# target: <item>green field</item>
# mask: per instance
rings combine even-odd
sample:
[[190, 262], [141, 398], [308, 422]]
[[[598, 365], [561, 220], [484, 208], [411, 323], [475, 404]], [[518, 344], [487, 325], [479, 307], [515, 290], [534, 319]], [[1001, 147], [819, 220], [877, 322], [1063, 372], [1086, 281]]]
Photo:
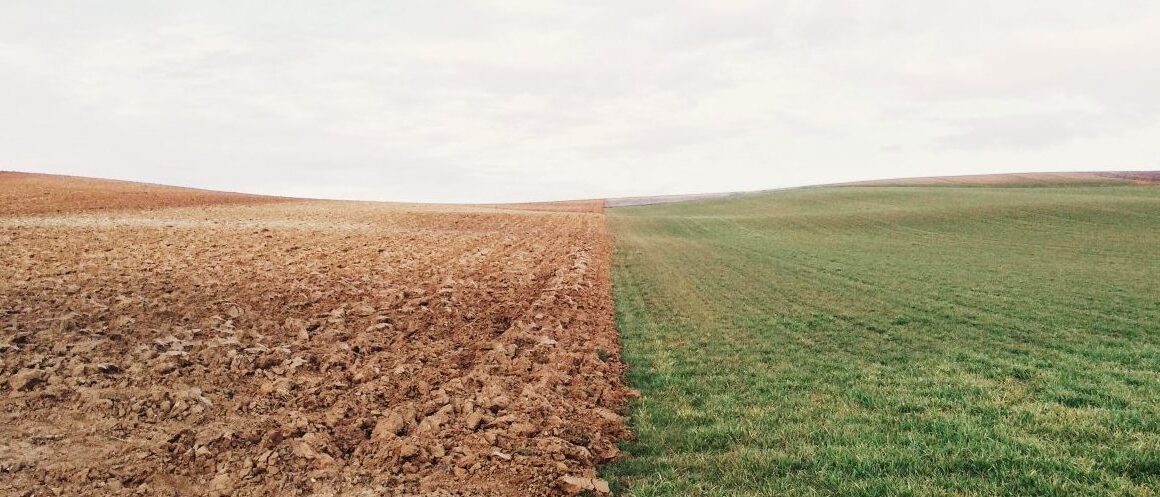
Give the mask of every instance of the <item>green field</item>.
[[813, 188], [716, 200], [609, 210], [617, 244], [614, 277], [617, 312], [632, 384], [644, 394], [633, 408], [632, 426], [640, 440], [623, 446], [629, 456], [603, 470], [622, 492], [644, 495], [1158, 495], [1160, 484], [1160, 188], [1123, 186], [1024, 188], [900, 187]]

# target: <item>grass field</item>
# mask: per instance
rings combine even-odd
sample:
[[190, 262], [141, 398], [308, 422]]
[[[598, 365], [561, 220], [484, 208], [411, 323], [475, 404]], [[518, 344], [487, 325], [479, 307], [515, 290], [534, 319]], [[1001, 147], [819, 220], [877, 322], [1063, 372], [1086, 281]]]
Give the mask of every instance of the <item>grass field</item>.
[[608, 214], [617, 238], [614, 278], [617, 312], [632, 384], [644, 393], [633, 410], [633, 427], [640, 440], [624, 446], [630, 456], [603, 472], [634, 495], [1157, 495], [1160, 484], [1160, 188], [1123, 186], [1038, 188], [876, 187], [820, 188], [688, 203], [614, 209]]

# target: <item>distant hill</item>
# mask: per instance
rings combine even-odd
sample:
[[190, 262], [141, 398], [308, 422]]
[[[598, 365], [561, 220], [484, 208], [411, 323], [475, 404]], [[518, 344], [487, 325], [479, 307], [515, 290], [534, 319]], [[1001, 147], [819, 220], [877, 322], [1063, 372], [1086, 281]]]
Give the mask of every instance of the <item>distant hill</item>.
[[723, 193], [684, 194], [651, 196], [610, 198], [605, 201], [607, 207], [620, 207], [642, 205], [647, 205], [680, 202], [724, 197], [728, 196], [742, 194], [739, 192], [727, 192]]
[[[13, 216], [81, 212], [143, 209], [147, 210], [178, 207], [279, 202], [297, 200], [316, 200], [226, 192], [126, 181], [61, 175], [5, 171], [0, 171], [0, 216]], [[602, 199], [545, 202], [466, 205], [499, 209], [562, 212], [583, 212], [598, 213], [603, 211], [604, 203]], [[442, 205], [407, 203], [405, 205]]]
[[941, 185], [954, 186], [1031, 186], [1047, 184], [1088, 184], [1092, 183], [1129, 184], [1160, 184], [1160, 171], [1125, 171], [1123, 172], [1056, 172], [993, 174], [889, 179], [843, 183], [835, 186], [937, 186]]
[[[0, 171], [0, 215], [24, 215], [131, 209], [151, 209], [205, 205], [279, 202], [296, 199], [206, 190], [126, 181], [35, 173]], [[1160, 184], [1160, 171], [1125, 171], [1121, 172], [1061, 172], [996, 174], [888, 179], [842, 183], [823, 186], [1021, 186], [1083, 184], [1134, 184], [1149, 185]], [[681, 202], [769, 192], [774, 190], [627, 197], [591, 200], [499, 204], [483, 204], [479, 206], [504, 209], [584, 212], [601, 212], [604, 207], [620, 207]]]
[[45, 174], [0, 171], [0, 215], [24, 215], [132, 209], [151, 209], [207, 205], [278, 202], [287, 199], [275, 197], [204, 190], [125, 181]]
[[[994, 174], [884, 179], [820, 185], [815, 186], [1036, 186], [1080, 184], [1126, 184], [1155, 185], [1160, 184], [1160, 171], [1123, 171], [1119, 172], [1059, 172]], [[683, 202], [741, 195], [767, 193], [777, 189], [748, 191], [693, 194], [688, 194], [611, 198], [606, 200], [606, 206], [610, 208]]]

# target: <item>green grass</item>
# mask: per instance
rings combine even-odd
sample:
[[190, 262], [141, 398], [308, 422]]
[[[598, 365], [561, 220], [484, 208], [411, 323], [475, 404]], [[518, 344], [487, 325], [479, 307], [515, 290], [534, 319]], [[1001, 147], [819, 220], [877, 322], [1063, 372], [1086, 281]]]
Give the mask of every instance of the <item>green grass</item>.
[[728, 199], [610, 210], [610, 218], [617, 240], [614, 274], [617, 313], [632, 384], [644, 393], [633, 409], [632, 425], [639, 439], [622, 447], [630, 456], [602, 470], [622, 492], [641, 495], [1157, 495], [1160, 486], [1160, 188], [1105, 186], [1022, 188], [888, 187], [815, 188]]

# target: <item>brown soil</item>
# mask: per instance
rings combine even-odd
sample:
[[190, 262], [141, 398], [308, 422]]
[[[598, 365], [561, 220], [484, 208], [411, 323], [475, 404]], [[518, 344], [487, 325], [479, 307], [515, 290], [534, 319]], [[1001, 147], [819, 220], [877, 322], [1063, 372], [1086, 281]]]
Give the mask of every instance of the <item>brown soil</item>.
[[485, 206], [498, 209], [509, 210], [543, 211], [558, 212], [574, 212], [603, 213], [605, 205], [605, 200], [579, 200], [575, 201], [551, 202], [525, 203], [497, 204], [490, 204]]
[[154, 209], [174, 207], [209, 205], [267, 203], [287, 200], [272, 197], [201, 190], [121, 181], [29, 173], [0, 171], [0, 215], [18, 215], [135, 209]]
[[1129, 181], [1141, 184], [1160, 184], [1160, 171], [1127, 171], [1125, 172], [1115, 172], [1095, 173], [1101, 176], [1115, 178]]
[[[620, 414], [631, 391], [625, 387], [611, 300], [609, 242], [603, 217], [582, 206], [564, 206], [581, 212], [516, 211], [511, 209], [310, 201], [25, 216], [34, 213], [143, 206], [145, 197], [167, 206], [194, 203], [187, 191], [124, 197], [117, 188], [105, 191], [86, 181], [71, 194], [39, 195], [27, 181], [19, 194], [47, 200], [43, 206], [27, 199], [0, 219], [0, 492], [2, 495], [547, 495], [606, 487], [594, 479], [596, 465], [618, 456], [615, 442], [628, 435]], [[228, 200], [208, 195], [206, 203], [233, 203]]]

